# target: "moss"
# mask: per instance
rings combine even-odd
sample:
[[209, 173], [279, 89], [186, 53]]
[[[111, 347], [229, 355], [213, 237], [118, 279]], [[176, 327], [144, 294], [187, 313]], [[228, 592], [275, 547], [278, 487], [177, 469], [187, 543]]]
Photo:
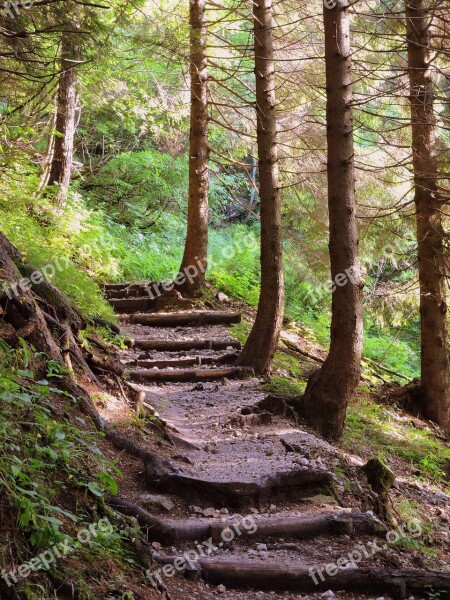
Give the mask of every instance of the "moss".
[[372, 458], [365, 464], [363, 468], [369, 483], [374, 491], [379, 494], [386, 495], [395, 483], [395, 475], [393, 472], [380, 458], [376, 457], [377, 458]]
[[429, 480], [436, 484], [448, 482], [448, 476], [445, 469], [447, 462], [450, 458], [450, 448], [449, 444], [436, 438], [433, 431], [425, 426], [421, 427], [406, 414], [389, 410], [368, 398], [359, 398], [351, 404], [348, 411], [346, 428], [342, 444], [344, 449], [365, 456], [378, 455], [387, 465], [393, 460], [398, 459], [406, 463], [408, 470], [412, 469], [417, 478]]
[[230, 335], [235, 338], [244, 345], [250, 333], [252, 326], [252, 324], [247, 321], [242, 321], [241, 323], [233, 325], [230, 329]]
[[290, 380], [284, 377], [274, 376], [270, 382], [262, 386], [263, 390], [271, 394], [286, 397], [298, 396], [303, 395], [305, 388], [305, 383], [297, 381]]

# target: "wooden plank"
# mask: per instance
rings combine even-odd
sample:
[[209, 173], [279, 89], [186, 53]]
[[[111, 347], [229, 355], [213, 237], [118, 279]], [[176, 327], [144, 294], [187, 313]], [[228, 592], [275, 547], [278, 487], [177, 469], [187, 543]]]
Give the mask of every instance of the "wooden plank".
[[140, 297], [136, 298], [114, 298], [108, 300], [112, 307], [118, 312], [127, 314], [132, 313], [139, 313], [154, 310], [156, 305], [154, 300], [149, 297]]

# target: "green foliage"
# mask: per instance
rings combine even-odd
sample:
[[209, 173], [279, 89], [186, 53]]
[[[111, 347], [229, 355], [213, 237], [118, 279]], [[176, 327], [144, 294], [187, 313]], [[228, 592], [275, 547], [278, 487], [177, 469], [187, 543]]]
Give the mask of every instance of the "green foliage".
[[[55, 274], [49, 279], [67, 296], [69, 300], [87, 315], [104, 317], [108, 319], [115, 319], [112, 310], [104, 300], [98, 287], [90, 277], [91, 273], [81, 268], [79, 262], [79, 254], [84, 238], [84, 233], [91, 228], [90, 219], [92, 214], [85, 207], [77, 194], [72, 193], [62, 214], [57, 211], [51, 197], [35, 197], [39, 181], [34, 173], [26, 173], [19, 164], [9, 169], [0, 182], [0, 229], [22, 252], [32, 268]], [[95, 238], [90, 242], [95, 245]]]
[[[2, 495], [3, 511], [2, 526], [6, 532], [9, 524], [15, 529], [13, 553], [16, 565], [25, 563], [64, 540], [72, 555], [76, 554], [86, 566], [85, 573], [78, 569], [72, 575], [73, 579], [80, 582], [80, 590], [86, 590], [85, 598], [90, 600], [94, 597], [83, 583], [93, 573], [88, 572], [105, 564], [105, 560], [115, 561], [117, 571], [124, 571], [135, 559], [130, 541], [130, 535], [136, 538], [139, 534], [123, 528], [123, 520], [118, 522], [114, 513], [104, 506], [105, 494], [118, 494], [117, 478], [121, 475], [115, 464], [105, 458], [100, 448], [100, 434], [90, 429], [86, 421], [77, 411], [77, 399], [58, 389], [58, 378], [64, 367], [49, 363], [43, 355], [37, 353], [23, 341], [19, 350], [13, 350], [0, 339], [0, 433], [2, 444], [0, 459], [0, 491]], [[17, 589], [26, 598], [45, 600], [49, 597], [45, 579], [39, 573], [18, 584]], [[62, 558], [49, 566], [57, 578], [65, 578], [70, 567]], [[10, 552], [0, 554], [0, 569], [8, 572], [13, 568]], [[34, 374], [35, 367], [41, 369], [47, 365], [47, 379], [36, 381]], [[77, 536], [82, 530], [91, 531], [90, 539], [85, 543]], [[95, 527], [106, 512], [109, 523], [105, 528]]]
[[378, 454], [382, 460], [390, 464], [394, 456], [410, 464], [417, 477], [427, 479], [437, 483], [444, 483], [447, 477], [445, 468], [450, 458], [450, 449], [449, 445], [438, 440], [431, 429], [419, 429], [412, 424], [409, 417], [399, 415], [390, 410], [367, 399], [361, 399], [350, 406], [347, 417], [347, 427], [344, 436], [344, 447], [349, 450], [355, 451], [364, 456]]
[[220, 227], [229, 220], [235, 220], [238, 218], [248, 221], [252, 221], [253, 217], [248, 213], [246, 207], [251, 194], [251, 186], [247, 175], [241, 172], [225, 173], [212, 170], [210, 180], [209, 200], [211, 208], [211, 222], [213, 226]]
[[103, 167], [87, 186], [90, 191], [91, 203], [94, 207], [103, 206], [107, 208], [108, 214], [117, 222], [133, 226], [137, 229], [146, 230], [158, 221], [162, 213], [168, 210], [175, 212], [186, 206], [186, 197], [188, 186], [188, 164], [187, 157], [174, 158], [169, 154], [152, 150], [145, 150], [137, 152], [129, 152], [123, 153], [113, 158]]
[[412, 347], [405, 341], [399, 340], [395, 340], [395, 335], [389, 336], [389, 332], [378, 332], [376, 338], [373, 334], [366, 337], [364, 345], [364, 355], [378, 362], [381, 362], [383, 365], [412, 379], [420, 374], [420, 359], [416, 348]]
[[[54, 404], [56, 398], [70, 410], [74, 408], [77, 400], [57, 389], [50, 381], [55, 378], [55, 367], [51, 364], [46, 379], [34, 382], [33, 361], [44, 359], [23, 343], [20, 352], [11, 351], [3, 341], [0, 349], [2, 368], [0, 375], [0, 433], [3, 451], [0, 460], [0, 486], [17, 509], [18, 516], [17, 525], [22, 530], [33, 547], [44, 548], [63, 539], [68, 534], [63, 532], [65, 526], [83, 521], [83, 517], [61, 507], [60, 493], [75, 487], [85, 488], [96, 496], [102, 496], [104, 491], [117, 494], [117, 483], [109, 471], [116, 471], [115, 467], [104, 459], [96, 443], [97, 434], [82, 429], [83, 419], [79, 418], [81, 428], [70, 423], [66, 418], [59, 420], [55, 419]], [[96, 473], [94, 481], [91, 473]]]
[[218, 230], [212, 230], [210, 236], [210, 262], [209, 279], [217, 288], [234, 297], [245, 301], [253, 306], [257, 305], [259, 297], [260, 273], [259, 258], [259, 234], [256, 227], [248, 227], [241, 224], [227, 226]]
[[[112, 160], [97, 176], [99, 188], [92, 188], [88, 200], [73, 190], [62, 213], [56, 211], [51, 197], [36, 197], [37, 177], [19, 164], [8, 170], [0, 185], [2, 195], [0, 201], [0, 228], [22, 250], [33, 267], [39, 269], [47, 265], [55, 265], [55, 275], [52, 280], [84, 314], [114, 319], [114, 315], [95, 282], [135, 280], [164, 280], [176, 276], [182, 257], [186, 210], [183, 198], [187, 183], [185, 159], [172, 159], [169, 154], [148, 150], [137, 153], [124, 153]], [[236, 224], [211, 228], [210, 235], [209, 279], [216, 288], [253, 306], [257, 306], [259, 295], [259, 228], [257, 224]], [[381, 327], [369, 314], [366, 327], [365, 355], [408, 377], [417, 377], [419, 370], [417, 323], [403, 323], [400, 337], [394, 340], [397, 331]], [[286, 315], [308, 327], [312, 338], [326, 347], [329, 341], [329, 293], [317, 305], [313, 300], [314, 286], [303, 278], [295, 264], [296, 257], [286, 247]], [[229, 190], [216, 184], [214, 200], [222, 209], [226, 206]], [[119, 200], [122, 190], [127, 190], [139, 200]], [[240, 177], [229, 179], [228, 183], [238, 186], [235, 192], [239, 193]]]
[[263, 386], [263, 390], [271, 394], [286, 397], [302, 396], [304, 393], [306, 385], [305, 382], [301, 382], [287, 379], [284, 377], [276, 375], [271, 378], [271, 381]]

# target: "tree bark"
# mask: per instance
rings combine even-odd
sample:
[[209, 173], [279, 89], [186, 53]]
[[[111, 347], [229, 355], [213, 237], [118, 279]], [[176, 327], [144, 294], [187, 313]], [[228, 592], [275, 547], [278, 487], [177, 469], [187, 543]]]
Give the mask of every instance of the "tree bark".
[[52, 160], [48, 181], [48, 185], [58, 185], [58, 201], [62, 206], [66, 199], [72, 171], [74, 140], [76, 125], [76, 90], [77, 80], [76, 63], [78, 54], [75, 37], [72, 33], [63, 33], [61, 41], [61, 72], [58, 89], [56, 121], [56, 129], [57, 133], [55, 137]]
[[450, 387], [445, 276], [444, 231], [442, 225], [442, 211], [444, 202], [438, 191], [436, 148], [433, 103], [433, 86], [430, 69], [430, 31], [431, 21], [427, 0], [406, 0], [406, 26], [410, 91], [414, 178], [420, 295], [421, 333], [421, 384], [423, 396], [422, 412], [424, 416], [450, 431]]
[[192, 277], [188, 278], [181, 287], [184, 292], [195, 293], [205, 286], [205, 274], [207, 267], [209, 210], [208, 196], [209, 184], [208, 162], [209, 158], [208, 133], [208, 80], [206, 48], [207, 29], [205, 19], [205, 12], [206, 0], [190, 0], [190, 67], [191, 89], [191, 113], [189, 163], [189, 197], [187, 234], [182, 262], [179, 274], [192, 273]]
[[257, 316], [252, 330], [239, 360], [239, 364], [253, 367], [257, 375], [269, 372], [281, 331], [284, 309], [284, 281], [282, 252], [281, 196], [278, 177], [278, 157], [273, 38], [273, 11], [272, 0], [255, 0], [254, 5], [255, 68], [256, 82], [257, 139], [259, 162], [259, 179], [261, 226], [261, 288]]
[[300, 403], [300, 412], [315, 429], [328, 439], [338, 439], [343, 433], [348, 403], [360, 380], [363, 333], [360, 272], [358, 254], [358, 237], [356, 215], [354, 159], [351, 63], [349, 0], [339, 0], [334, 8], [324, 8], [327, 109], [328, 173], [328, 197], [330, 232], [329, 247], [333, 288], [330, 351], [324, 364], [310, 379], [304, 396]]

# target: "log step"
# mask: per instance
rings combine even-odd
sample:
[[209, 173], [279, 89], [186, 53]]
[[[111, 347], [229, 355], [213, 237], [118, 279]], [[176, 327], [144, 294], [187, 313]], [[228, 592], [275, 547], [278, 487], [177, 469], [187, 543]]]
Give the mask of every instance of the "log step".
[[[319, 516], [308, 514], [297, 517], [289, 517], [274, 519], [252, 517], [252, 521], [255, 525], [247, 529], [240, 527], [241, 535], [249, 535], [253, 539], [259, 539], [276, 535], [283, 535], [299, 539], [319, 535], [349, 535], [353, 534], [368, 535], [384, 535], [388, 529], [377, 519], [365, 513], [359, 513], [354, 515], [339, 513], [327, 513]], [[119, 497], [109, 497], [108, 503], [111, 507], [125, 515], [135, 517], [149, 540], [160, 542], [167, 546], [175, 542], [211, 539], [215, 542], [219, 541], [227, 536], [229, 530], [239, 524], [239, 518], [225, 523], [208, 519], [171, 519], [156, 517], [128, 499]]]
[[193, 325], [232, 324], [241, 323], [241, 313], [218, 311], [200, 311], [198, 312], [176, 312], [172, 313], [140, 314], [129, 316], [128, 322], [132, 324], [139, 324], [154, 327], [172, 327]]
[[156, 305], [154, 300], [147, 296], [148, 297], [124, 298], [109, 298], [108, 301], [110, 304], [117, 312], [125, 314], [137, 313], [146, 312], [150, 311], [155, 310]]
[[164, 352], [176, 352], [194, 350], [225, 350], [229, 348], [241, 350], [242, 346], [241, 342], [226, 340], [209, 340], [205, 339], [201, 340], [192, 339], [188, 340], [155, 340], [140, 339], [128, 341], [128, 345], [144, 350]]
[[132, 285], [134, 285], [130, 282], [120, 282], [116, 283], [106, 283], [102, 285], [103, 292], [104, 291], [114, 291], [122, 289]]
[[163, 360], [158, 360], [140, 359], [135, 363], [137, 367], [147, 369], [154, 369], [155, 367], [159, 369], [170, 368], [180, 368], [216, 364], [233, 364], [238, 358], [238, 353], [229, 353], [229, 354], [214, 356], [197, 356], [190, 358], [182, 358]]
[[149, 289], [151, 293], [153, 283], [138, 283], [116, 284], [108, 284], [103, 286], [103, 293], [106, 299], [116, 299], [139, 298], [147, 297], [150, 298]]
[[[366, 513], [351, 514], [339, 512], [287, 517], [261, 518], [255, 517], [256, 531], [242, 531], [243, 535], [250, 534], [253, 539], [258, 539], [277, 536], [300, 539], [324, 535], [386, 535], [387, 527], [373, 515]], [[224, 534], [230, 527], [230, 523], [224, 522], [211, 523], [209, 530], [210, 537], [215, 541], [219, 541], [224, 538]]]
[[423, 594], [437, 589], [442, 594], [450, 592], [450, 573], [446, 572], [413, 570], [391, 571], [380, 568], [360, 568], [352, 566], [346, 569], [339, 569], [332, 560], [325, 560], [324, 564], [310, 567], [287, 567], [283, 565], [264, 562], [258, 563], [240, 560], [222, 560], [203, 558], [198, 561], [198, 569], [204, 582], [216, 585], [223, 584], [227, 587], [242, 588], [250, 588], [267, 591], [286, 591], [298, 593], [326, 591], [330, 590], [366, 593], [390, 593], [394, 599], [403, 600], [411, 594]]
[[175, 369], [171, 370], [167, 369], [158, 370], [140, 369], [128, 371], [129, 377], [135, 381], [144, 382], [156, 381], [185, 382], [212, 381], [223, 379], [244, 379], [254, 376], [254, 372], [251, 368], [245, 367], [226, 367], [222, 368], [200, 369]]

